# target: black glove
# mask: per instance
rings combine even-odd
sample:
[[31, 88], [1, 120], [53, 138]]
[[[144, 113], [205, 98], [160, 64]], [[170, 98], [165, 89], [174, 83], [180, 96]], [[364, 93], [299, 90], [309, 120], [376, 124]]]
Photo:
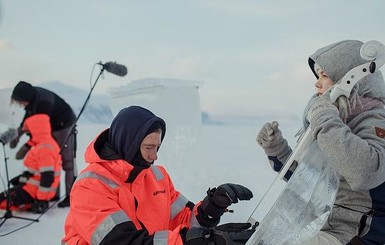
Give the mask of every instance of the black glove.
[[23, 134], [24, 133], [21, 127], [17, 128], [17, 134], [18, 134], [16, 138], [11, 141], [10, 141], [9, 145], [11, 149], [15, 148], [16, 147], [18, 143], [20, 138]]
[[232, 203], [236, 203], [240, 200], [250, 200], [253, 196], [252, 192], [247, 188], [241, 185], [229, 183], [220, 185], [216, 188], [210, 189], [207, 191], [207, 195], [202, 202], [201, 206], [203, 211], [210, 216], [216, 218], [220, 217]]
[[49, 205], [48, 201], [39, 200], [35, 200], [30, 209], [30, 212], [37, 213], [42, 213], [47, 209]]
[[16, 176], [10, 180], [10, 183], [14, 186], [16, 186], [20, 184], [20, 179], [21, 175], [17, 175], [19, 176]]
[[32, 176], [34, 175], [28, 171], [24, 171], [23, 173], [11, 179], [10, 182], [13, 186], [16, 186], [20, 184], [23, 184]]
[[251, 225], [250, 223], [227, 223], [213, 228], [211, 233], [213, 241], [214, 241], [216, 245], [242, 244], [245, 244], [254, 232], [256, 230], [252, 229], [248, 229], [252, 226]]
[[210, 233], [210, 229], [206, 227], [193, 227], [193, 228], [186, 230], [183, 231], [181, 235], [183, 242], [183, 244], [190, 245], [200, 245], [209, 244], [211, 236]]
[[19, 160], [23, 159], [28, 152], [31, 147], [26, 144], [24, 144], [17, 152], [15, 157], [18, 161]]
[[223, 184], [217, 187], [214, 193], [213, 200], [214, 201], [216, 205], [224, 207], [224, 206], [228, 206], [232, 203], [237, 203], [239, 199], [240, 200], [250, 200], [253, 196], [252, 192], [247, 188], [241, 185], [229, 183], [225, 184]]
[[228, 245], [245, 244], [254, 232], [254, 229], [249, 229], [252, 225], [249, 223], [228, 223], [213, 228], [199, 227], [195, 227], [188, 230], [185, 233], [182, 237], [184, 244], [191, 245], [203, 245], [207, 244], [224, 245]]

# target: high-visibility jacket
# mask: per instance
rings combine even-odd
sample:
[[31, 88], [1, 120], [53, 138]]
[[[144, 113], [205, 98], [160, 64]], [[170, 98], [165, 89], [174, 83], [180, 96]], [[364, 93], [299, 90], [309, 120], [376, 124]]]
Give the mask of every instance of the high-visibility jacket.
[[26, 119], [24, 123], [24, 130], [26, 130], [30, 133], [31, 137], [27, 144], [32, 147], [28, 152], [24, 160], [24, 166], [31, 174], [23, 188], [26, 191], [35, 199], [48, 201], [54, 197], [60, 181], [61, 164], [60, 149], [58, 145], [51, 135], [51, 128], [48, 115], [44, 114], [36, 114]]
[[[86, 162], [90, 163], [79, 175], [71, 191], [71, 206], [65, 224], [65, 236], [62, 241], [63, 244], [183, 244], [180, 234], [181, 229], [200, 225], [197, 219], [199, 215], [198, 207], [200, 203], [195, 205], [175, 189], [169, 175], [163, 167], [158, 165], [152, 165], [146, 168], [134, 166], [123, 160], [102, 160], [95, 151], [96, 140], [87, 147], [85, 155]], [[107, 134], [105, 130], [99, 137]]]

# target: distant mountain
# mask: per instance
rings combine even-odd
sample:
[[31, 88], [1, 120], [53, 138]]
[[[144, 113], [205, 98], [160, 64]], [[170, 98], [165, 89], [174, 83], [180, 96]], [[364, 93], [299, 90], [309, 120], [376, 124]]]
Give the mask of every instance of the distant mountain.
[[[85, 121], [93, 123], [105, 123], [109, 124], [113, 117], [109, 104], [110, 98], [108, 94], [96, 94], [92, 93], [90, 98], [84, 110], [79, 119], [79, 121]], [[71, 106], [74, 111], [76, 115], [78, 115], [83, 106], [86, 99], [90, 91], [83, 90], [75, 87], [74, 86], [70, 86], [58, 81], [53, 81], [49, 82], [46, 82], [36, 85], [50, 90], [56, 93], [61, 97]]]
[[[108, 124], [113, 120], [113, 113], [110, 106], [111, 104], [111, 98], [110, 93], [106, 92], [105, 94], [98, 94], [92, 93], [89, 101], [78, 121], [82, 122], [99, 123]], [[251, 123], [262, 121], [271, 121], [272, 119], [281, 121], [292, 120], [300, 121], [301, 119], [296, 114], [288, 113], [282, 113], [275, 115], [266, 115], [262, 114], [257, 116], [245, 117], [233, 117], [217, 116], [202, 110], [201, 115], [202, 124], [228, 124]], [[89, 93], [89, 91], [65, 84], [65, 83], [57, 81], [43, 82], [35, 85], [51, 90], [67, 101], [74, 110], [76, 115], [78, 115]], [[13, 125], [21, 120], [22, 114], [20, 114], [20, 108], [11, 108], [7, 106], [2, 106], [0, 109], [0, 123], [4, 123], [8, 125]], [[3, 105], [8, 105], [10, 101], [10, 95], [12, 91], [12, 88], [0, 89], [0, 103]]]

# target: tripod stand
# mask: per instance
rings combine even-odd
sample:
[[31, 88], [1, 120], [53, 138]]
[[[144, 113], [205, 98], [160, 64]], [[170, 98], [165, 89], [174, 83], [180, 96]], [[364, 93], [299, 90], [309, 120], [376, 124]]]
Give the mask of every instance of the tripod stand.
[[5, 147], [5, 143], [2, 142], [3, 148], [4, 157], [6, 174], [7, 186], [7, 190], [5, 191], [6, 195], [6, 209], [5, 213], [2, 218], [1, 216], [2, 222], [0, 223], [0, 227], [4, 224], [7, 219], [11, 218], [15, 218], [19, 219], [28, 220], [35, 222], [36, 222], [40, 221], [38, 219], [34, 219], [23, 217], [21, 217], [13, 215], [12, 210], [10, 210], [11, 206], [11, 201], [10, 184], [8, 171], [8, 167], [7, 162], [8, 158], [6, 155]]

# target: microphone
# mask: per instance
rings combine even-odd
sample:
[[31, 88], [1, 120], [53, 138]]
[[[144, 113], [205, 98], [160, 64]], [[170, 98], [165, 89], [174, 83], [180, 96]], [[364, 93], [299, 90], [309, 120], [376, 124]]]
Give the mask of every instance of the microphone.
[[0, 135], [0, 142], [5, 145], [6, 144], [18, 137], [18, 134], [17, 129], [13, 128], [9, 128], [9, 129]]
[[103, 63], [100, 62], [97, 64], [102, 65], [103, 69], [111, 73], [122, 77], [126, 75], [127, 74], [127, 70], [126, 66], [119, 64], [115, 62], [107, 62], [103, 64]]

